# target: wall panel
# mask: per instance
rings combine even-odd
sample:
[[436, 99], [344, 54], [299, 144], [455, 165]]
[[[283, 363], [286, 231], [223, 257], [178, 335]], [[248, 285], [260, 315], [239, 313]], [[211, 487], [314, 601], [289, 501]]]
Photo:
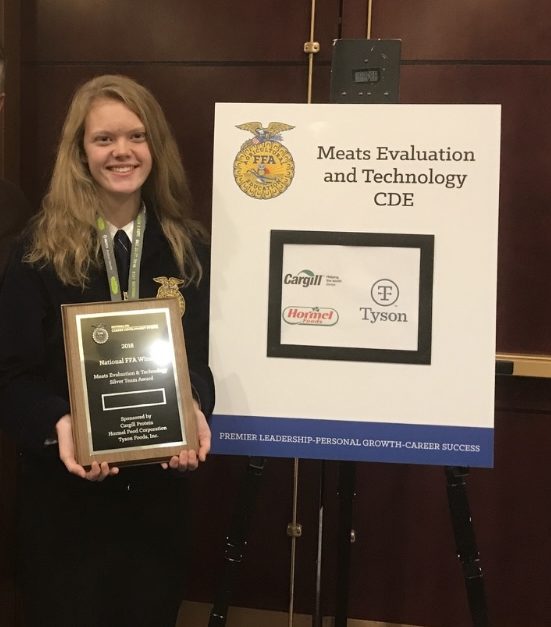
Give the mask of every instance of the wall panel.
[[[249, 61], [254, 63], [271, 62], [278, 64], [289, 61], [300, 62], [304, 59], [303, 43], [308, 39], [311, 3], [307, 0], [289, 3], [281, 3], [268, 9], [267, 4], [241, 1], [213, 3], [188, 0], [161, 0], [155, 3], [144, 0], [96, 0], [92, 2], [85, 0], [36, 0], [37, 36], [37, 55], [41, 62], [104, 62], [115, 63], [152, 61], [156, 63], [187, 62], [207, 64], [224, 62]], [[338, 2], [331, 0], [318, 8], [316, 26], [317, 41], [331, 41], [335, 34], [338, 11]], [[331, 51], [325, 46], [320, 53], [328, 59]]]
[[417, 0], [413, 1], [395, 0], [373, 0], [373, 25], [372, 36], [382, 38], [401, 38], [403, 42], [402, 55], [404, 59], [447, 60], [453, 59], [484, 60], [531, 60], [548, 59], [551, 55], [551, 28], [548, 18], [549, 6], [546, 0], [466, 0], [459, 2], [452, 0]]
[[[4, 90], [6, 94], [3, 112], [0, 117], [0, 177], [17, 183], [19, 179], [20, 139], [20, 47], [21, 35], [20, 0], [0, 0], [0, 41], [7, 61]], [[16, 558], [14, 540], [16, 529], [16, 520], [14, 504], [16, 491], [15, 445], [0, 431], [0, 627], [11, 627], [18, 618], [17, 591], [15, 581]], [[16, 225], [18, 220], [10, 220], [8, 215], [9, 207], [2, 207], [1, 219]], [[4, 242], [8, 241], [3, 237]]]
[[[551, 195], [551, 180], [547, 174], [549, 167], [548, 147], [551, 143], [551, 127], [548, 123], [547, 111], [551, 106], [551, 66], [446, 64], [442, 65], [403, 65], [401, 76], [401, 101], [407, 103], [497, 103], [502, 105], [502, 152], [500, 206], [497, 349], [502, 352], [551, 353], [551, 329], [548, 321], [551, 314], [551, 300], [544, 296], [548, 291], [548, 275], [543, 269], [551, 266], [551, 214], [548, 208], [548, 200]], [[476, 312], [476, 303], [465, 303], [466, 315]]]
[[[364, 38], [367, 36], [368, 24], [368, 1], [364, 0], [345, 0], [342, 4], [341, 27], [341, 38]], [[372, 31], [372, 37], [377, 37], [375, 36]]]

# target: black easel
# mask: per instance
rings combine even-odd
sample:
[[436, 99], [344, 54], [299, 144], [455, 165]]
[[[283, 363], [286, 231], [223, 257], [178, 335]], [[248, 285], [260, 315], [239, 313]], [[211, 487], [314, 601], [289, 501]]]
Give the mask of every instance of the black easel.
[[323, 621], [323, 614], [321, 604], [322, 574], [323, 554], [323, 543], [325, 519], [325, 481], [326, 463], [322, 460], [320, 464], [318, 483], [318, 526], [317, 541], [316, 564], [315, 589], [314, 606], [312, 614], [312, 627], [322, 627]]
[[224, 566], [219, 585], [215, 597], [209, 620], [208, 627], [222, 627], [226, 625], [227, 616], [230, 599], [238, 568], [243, 561], [245, 554], [251, 521], [265, 465], [265, 458], [257, 457], [250, 457], [248, 463], [246, 473], [238, 497], [229, 533], [226, 538], [224, 557]]
[[356, 472], [356, 462], [339, 462], [338, 488], [339, 508], [337, 545], [338, 549], [337, 558], [337, 575], [335, 620], [334, 627], [346, 627], [348, 614], [348, 595], [350, 576], [350, 564], [352, 539], [353, 501], [355, 494]]
[[[467, 467], [445, 466], [449, 509], [457, 550], [457, 555], [462, 565], [471, 619], [473, 627], [489, 627], [483, 576], [467, 494], [466, 481], [469, 471]], [[249, 458], [248, 464], [236, 505], [230, 530], [226, 538], [223, 570], [211, 612], [208, 627], [225, 627], [231, 595], [239, 568], [244, 559], [249, 531], [266, 462], [266, 458]], [[350, 577], [350, 564], [353, 529], [352, 524], [356, 477], [356, 462], [340, 462], [338, 482], [339, 513], [338, 520], [336, 609], [334, 627], [346, 627], [348, 618], [348, 596]], [[321, 626], [322, 616], [320, 604], [321, 594], [321, 547], [319, 548], [316, 566], [316, 595], [312, 620], [312, 627]], [[320, 465], [319, 516], [319, 533], [318, 544], [322, 544], [323, 528], [324, 487], [325, 462]]]
[[473, 527], [466, 488], [466, 478], [469, 472], [468, 468], [463, 467], [447, 466], [445, 470], [447, 481], [447, 492], [451, 518], [457, 550], [458, 558], [462, 564], [470, 612], [474, 627], [489, 627], [482, 570]]
[[[259, 490], [266, 462], [266, 458], [250, 457], [248, 463], [247, 468], [236, 504], [230, 530], [226, 538], [224, 556], [224, 565], [219, 584], [216, 591], [209, 619], [208, 627], [225, 627], [231, 595], [238, 572], [238, 568], [244, 560], [249, 532]], [[320, 465], [318, 503], [319, 510], [318, 517], [318, 549], [316, 565], [316, 589], [312, 627], [321, 627], [323, 619], [321, 608], [321, 582], [323, 530], [323, 517], [325, 494], [325, 463], [323, 460]]]
[[[371, 39], [339, 40], [334, 43], [331, 73], [331, 103], [382, 103], [395, 104], [399, 102], [400, 41]], [[469, 606], [473, 627], [489, 627], [481, 566], [470, 511], [466, 489], [467, 467], [445, 467], [448, 500], [458, 557], [462, 564]], [[225, 627], [231, 591], [237, 568], [243, 561], [249, 526], [265, 462], [265, 458], [251, 458], [236, 508], [231, 529], [226, 539], [225, 566], [212, 610], [208, 627]], [[336, 605], [335, 627], [346, 627], [348, 615], [348, 597], [352, 535], [353, 501], [355, 492], [356, 462], [340, 462], [338, 486], [339, 508]], [[323, 461], [320, 467], [318, 530], [318, 551], [316, 565], [316, 594], [311, 627], [321, 627], [321, 572], [323, 533], [325, 465]]]
[[[469, 472], [468, 468], [445, 466], [444, 471], [446, 476], [448, 501], [458, 557], [462, 565], [471, 619], [473, 627], [489, 627], [488, 617], [482, 570], [470, 510], [466, 488], [466, 478]], [[346, 627], [348, 614], [348, 592], [352, 530], [352, 516], [355, 485], [355, 462], [339, 462], [339, 528], [335, 627]]]

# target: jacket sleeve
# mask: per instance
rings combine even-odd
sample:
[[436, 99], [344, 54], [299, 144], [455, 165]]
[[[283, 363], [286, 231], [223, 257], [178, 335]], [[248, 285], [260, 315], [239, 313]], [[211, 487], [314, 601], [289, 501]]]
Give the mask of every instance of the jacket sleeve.
[[199, 403], [204, 414], [208, 417], [213, 413], [215, 399], [215, 391], [213, 377], [208, 364], [209, 346], [208, 342], [209, 336], [209, 316], [210, 262], [209, 249], [205, 246], [200, 246], [197, 250], [203, 270], [203, 275], [200, 285], [187, 288], [183, 294], [186, 301], [186, 310], [183, 321], [186, 348], [192, 388], [194, 396]]
[[15, 439], [20, 448], [38, 448], [43, 446], [45, 440], [55, 432], [55, 423], [70, 410], [66, 392], [60, 388], [66, 386], [66, 378], [60, 377], [64, 384], [60, 385], [59, 374], [64, 372], [65, 364], [62, 348], [59, 337], [47, 337], [49, 328], [52, 336], [60, 335], [53, 322], [59, 314], [50, 303], [43, 279], [42, 272], [21, 261], [22, 247], [12, 258], [5, 275], [0, 294], [0, 426]]

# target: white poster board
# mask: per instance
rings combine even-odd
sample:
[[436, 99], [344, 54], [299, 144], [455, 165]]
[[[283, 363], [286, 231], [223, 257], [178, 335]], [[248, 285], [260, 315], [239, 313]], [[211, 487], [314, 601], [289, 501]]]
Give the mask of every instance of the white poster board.
[[212, 421], [213, 453], [474, 466], [492, 466], [493, 458], [496, 281], [499, 173], [500, 106], [487, 105], [317, 105], [232, 103], [217, 105], [215, 127], [212, 248], [210, 361], [217, 387], [216, 409]]

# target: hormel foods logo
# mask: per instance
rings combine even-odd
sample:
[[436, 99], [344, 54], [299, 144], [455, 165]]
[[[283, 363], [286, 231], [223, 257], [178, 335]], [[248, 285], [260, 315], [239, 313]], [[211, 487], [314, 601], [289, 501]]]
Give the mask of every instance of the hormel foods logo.
[[298, 325], [331, 326], [337, 324], [339, 317], [338, 312], [333, 308], [314, 307], [288, 306], [284, 309], [282, 315], [283, 319], [287, 324]]

